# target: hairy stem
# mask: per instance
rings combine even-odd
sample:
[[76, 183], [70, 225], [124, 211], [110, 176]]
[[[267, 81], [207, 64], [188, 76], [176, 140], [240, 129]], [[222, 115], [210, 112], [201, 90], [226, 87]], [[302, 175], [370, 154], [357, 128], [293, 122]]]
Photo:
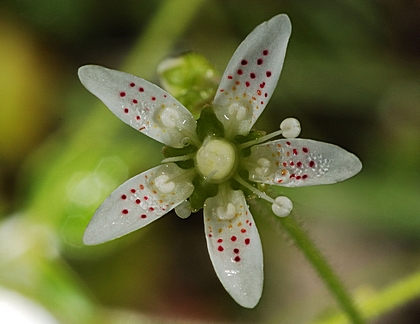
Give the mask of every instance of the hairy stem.
[[294, 220], [293, 216], [285, 217], [283, 218], [274, 216], [269, 205], [260, 198], [257, 203], [255, 198], [253, 201], [250, 201], [250, 207], [259, 210], [255, 212], [255, 215], [259, 214], [265, 216], [270, 222], [274, 222], [281, 226], [273, 226], [276, 231], [286, 231], [288, 235], [292, 238], [294, 242], [302, 252], [310, 263], [335, 299], [337, 303], [350, 321], [352, 324], [364, 324], [366, 323], [362, 316], [360, 311], [356, 307], [349, 292], [348, 292], [335, 272], [321, 252], [316, 246], [311, 239], [298, 223]]

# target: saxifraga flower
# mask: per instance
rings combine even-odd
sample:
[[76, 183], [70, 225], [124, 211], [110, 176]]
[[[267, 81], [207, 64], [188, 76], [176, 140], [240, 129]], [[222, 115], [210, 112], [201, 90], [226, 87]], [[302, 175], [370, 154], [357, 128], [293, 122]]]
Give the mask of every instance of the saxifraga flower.
[[[294, 205], [287, 197], [281, 196], [273, 198], [257, 188], [256, 183], [291, 187], [334, 183], [351, 177], [360, 171], [362, 166], [357, 157], [335, 145], [304, 139], [296, 139], [300, 132], [300, 124], [295, 118], [287, 118], [280, 125], [280, 130], [268, 135], [251, 129], [267, 104], [277, 84], [283, 64], [287, 45], [291, 32], [291, 24], [287, 15], [281, 14], [255, 28], [240, 45], [231, 59], [223, 75], [212, 105], [203, 108], [200, 118], [196, 121], [189, 110], [168, 93], [152, 83], [132, 75], [93, 65], [82, 66], [79, 70], [79, 76], [83, 85], [103, 102], [121, 120], [142, 133], [166, 145], [162, 164], [131, 178], [116, 189], [96, 211], [84, 234], [84, 243], [88, 245], [98, 244], [114, 239], [143, 227], [174, 209], [180, 217], [185, 218], [203, 208], [205, 232], [209, 254], [215, 270], [223, 286], [240, 305], [249, 308], [255, 307], [261, 297], [263, 284], [263, 255], [259, 235], [246, 200], [256, 197], [269, 201], [272, 205], [273, 214], [282, 217], [289, 215]], [[269, 140], [281, 135], [286, 139]]]

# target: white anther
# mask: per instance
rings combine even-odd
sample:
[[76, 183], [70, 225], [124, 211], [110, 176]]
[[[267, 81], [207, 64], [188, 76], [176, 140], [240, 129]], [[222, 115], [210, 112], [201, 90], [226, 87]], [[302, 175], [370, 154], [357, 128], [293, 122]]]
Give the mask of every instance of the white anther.
[[301, 127], [299, 122], [297, 119], [293, 118], [288, 118], [284, 120], [283, 120], [281, 124], [280, 123], [280, 128], [282, 131], [282, 135], [286, 138], [295, 138], [299, 135], [301, 131]]
[[293, 204], [291, 200], [288, 198], [284, 196], [280, 196], [278, 197], [277, 197], [272, 205], [272, 210], [275, 215], [281, 217], [285, 217], [289, 215], [293, 208]]
[[266, 158], [261, 158], [257, 160], [258, 167], [255, 168], [255, 173], [262, 177], [267, 176], [269, 173], [271, 162]]
[[232, 203], [228, 203], [226, 207], [220, 206], [217, 209], [217, 215], [219, 219], [226, 220], [232, 219], [236, 214], [236, 210], [234, 205]]
[[161, 111], [160, 116], [160, 118], [164, 126], [170, 128], [174, 128], [177, 124], [180, 118], [178, 111], [172, 108], [165, 108]]
[[158, 190], [163, 193], [169, 193], [173, 191], [175, 187], [175, 183], [173, 181], [169, 182], [168, 183], [169, 177], [170, 176], [163, 174], [155, 178], [155, 184]]
[[246, 118], [247, 108], [243, 106], [236, 102], [233, 102], [233, 103], [229, 105], [228, 111], [231, 116], [235, 116], [237, 121], [240, 121], [245, 119]]
[[175, 212], [177, 216], [183, 219], [184, 219], [188, 218], [191, 214], [191, 205], [189, 201], [190, 200], [186, 200], [176, 207], [175, 208]]

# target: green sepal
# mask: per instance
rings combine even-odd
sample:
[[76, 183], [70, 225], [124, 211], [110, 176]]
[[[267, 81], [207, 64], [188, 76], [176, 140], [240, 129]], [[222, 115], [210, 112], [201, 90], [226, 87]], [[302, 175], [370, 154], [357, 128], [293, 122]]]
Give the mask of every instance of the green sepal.
[[199, 116], [200, 112], [205, 105], [211, 103], [215, 95], [220, 79], [220, 75], [203, 56], [195, 52], [188, 52], [182, 54], [177, 57], [167, 58], [161, 62], [157, 70], [161, 85], [166, 90], [185, 106], [193, 115], [196, 120]]
[[209, 136], [216, 137], [224, 137], [224, 129], [223, 125], [217, 118], [212, 107], [208, 105], [202, 109], [200, 117], [197, 121], [197, 126], [196, 131], [198, 136], [201, 141], [204, 141], [205, 138]]
[[[233, 142], [237, 145], [255, 140], [266, 135], [266, 132], [262, 131], [250, 131], [246, 136], [242, 135], [237, 135], [233, 140]], [[241, 157], [246, 157], [250, 155], [251, 151], [251, 147], [247, 147], [249, 148], [242, 149], [240, 153]]]
[[205, 201], [207, 198], [216, 196], [218, 192], [218, 185], [216, 184], [205, 183], [201, 176], [198, 176], [193, 180], [194, 190], [189, 199], [190, 199], [191, 208], [192, 212], [196, 212], [203, 208]]
[[[162, 153], [165, 158], [176, 157], [178, 156], [182, 156], [193, 153], [197, 151], [197, 147], [193, 145], [188, 145], [188, 146], [181, 148], [175, 148], [167, 146], [166, 146], [162, 148]], [[184, 169], [188, 169], [194, 167], [194, 159], [192, 158], [185, 161], [179, 161], [175, 162], [180, 168]]]

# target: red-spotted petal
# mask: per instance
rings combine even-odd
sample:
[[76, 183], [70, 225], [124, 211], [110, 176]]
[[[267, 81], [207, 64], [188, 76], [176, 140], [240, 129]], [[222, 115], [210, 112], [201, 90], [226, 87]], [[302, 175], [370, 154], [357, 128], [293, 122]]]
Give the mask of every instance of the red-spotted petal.
[[80, 68], [78, 74], [82, 83], [90, 92], [96, 96], [118, 117], [124, 122], [137, 130], [166, 145], [178, 148], [184, 147], [186, 143], [186, 138], [195, 133], [196, 122], [191, 113], [179, 102], [168, 93], [157, 86], [145, 80], [129, 74], [93, 65], [88, 65]]
[[[103, 243], [107, 241], [112, 240], [136, 230], [148, 224], [164, 215], [181, 203], [190, 196], [194, 188], [191, 182], [191, 176], [186, 175], [183, 179], [181, 175], [187, 171], [180, 168], [174, 163], [169, 163], [153, 168], [138, 175], [128, 180], [115, 190], [102, 204], [98, 209], [87, 227], [84, 235], [83, 240], [86, 245], [93, 245]], [[183, 180], [170, 180], [176, 177]]]
[[245, 161], [244, 166], [249, 170], [249, 179], [252, 181], [274, 185], [280, 185], [289, 187], [330, 184], [345, 180], [357, 174], [361, 170], [362, 165], [359, 159], [351, 153], [335, 145], [306, 139], [281, 139], [275, 141], [253, 146], [251, 149], [251, 154]]
[[274, 17], [268, 21], [261, 24], [254, 29], [240, 45], [229, 62], [221, 81], [214, 100], [214, 109], [218, 119], [224, 124], [228, 139], [238, 134], [246, 135], [262, 112], [272, 95], [277, 84], [284, 61], [287, 45], [291, 32], [291, 24], [287, 15], [282, 14]]
[[242, 191], [233, 191], [229, 189], [224, 193], [219, 192], [219, 194], [206, 200], [204, 208], [204, 215], [205, 233], [210, 257], [217, 275], [227, 291], [235, 300], [239, 304], [244, 307], [251, 308], [255, 307], [261, 297], [263, 285], [263, 260], [262, 249], [259, 235], [252, 216], [249, 210]]

